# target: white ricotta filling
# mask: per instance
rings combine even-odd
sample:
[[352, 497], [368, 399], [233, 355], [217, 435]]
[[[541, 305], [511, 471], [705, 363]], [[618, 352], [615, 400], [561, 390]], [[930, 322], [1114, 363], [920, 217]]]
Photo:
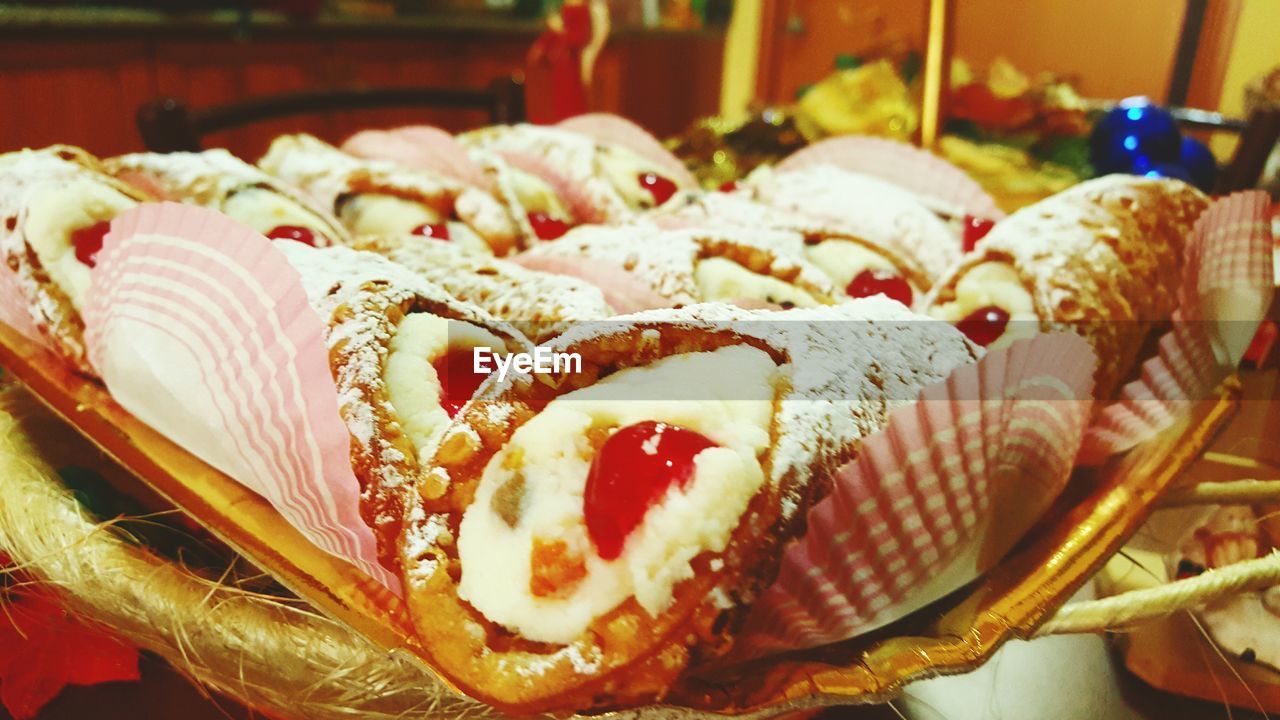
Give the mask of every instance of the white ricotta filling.
[[432, 363], [451, 351], [483, 347], [501, 353], [505, 347], [501, 339], [484, 329], [461, 321], [451, 321], [429, 313], [411, 313], [402, 320], [391, 340], [383, 374], [389, 400], [406, 435], [415, 444], [420, 458], [436, 444], [450, 419], [442, 404], [442, 384]]
[[492, 256], [494, 251], [489, 244], [467, 224], [459, 221], [448, 221], [447, 228], [450, 242], [467, 252]]
[[264, 235], [281, 226], [299, 226], [304, 227], [321, 237], [328, 237], [329, 232], [315, 214], [286, 196], [267, 188], [251, 187], [236, 191], [226, 198], [222, 206], [223, 213], [251, 227]]
[[938, 319], [953, 323], [957, 323], [981, 308], [993, 306], [1003, 309], [1009, 316], [1009, 323], [1005, 332], [998, 340], [989, 345], [988, 350], [1006, 346], [1017, 339], [1035, 335], [1039, 328], [1039, 319], [1032, 297], [1023, 285], [1015, 269], [1009, 263], [992, 261], [978, 264], [963, 275], [956, 284], [954, 301], [933, 306], [928, 313]]
[[634, 209], [644, 209], [656, 207], [655, 199], [652, 193], [640, 183], [640, 175], [651, 173], [666, 178], [665, 173], [649, 164], [641, 157], [628, 149], [612, 146], [604, 146], [597, 149], [596, 164], [598, 170], [610, 183], [629, 206]]
[[806, 291], [776, 278], [752, 272], [741, 265], [725, 258], [714, 257], [700, 260], [695, 269], [695, 280], [702, 302], [720, 301], [724, 302], [747, 299], [764, 301], [776, 305], [806, 308], [820, 306], [819, 302]]
[[421, 225], [443, 223], [444, 219], [436, 210], [422, 203], [387, 194], [375, 193], [361, 193], [343, 203], [340, 211], [341, 221], [356, 235], [391, 235], [408, 234]]
[[113, 218], [137, 204], [134, 200], [105, 184], [88, 178], [78, 178], [65, 183], [51, 184], [39, 188], [29, 197], [25, 227], [26, 238], [51, 280], [65, 292], [74, 308], [80, 310], [88, 292], [91, 268], [77, 259], [72, 239], [73, 232]]
[[510, 172], [511, 188], [520, 204], [527, 213], [542, 212], [555, 219], [565, 222], [573, 222], [573, 218], [549, 184], [533, 174], [511, 167]]
[[[806, 257], [843, 289], [858, 275], [865, 270], [886, 270], [900, 275], [899, 269], [885, 256], [859, 243], [841, 239], [828, 239], [806, 247]], [[912, 287], [913, 293], [919, 294], [921, 290], [908, 280]]]
[[[508, 444], [492, 458], [484, 471], [474, 501], [462, 517], [458, 549], [463, 570], [458, 594], [490, 619], [531, 640], [567, 644], [580, 636], [598, 618], [634, 595], [643, 609], [655, 617], [671, 603], [675, 584], [692, 576], [691, 559], [706, 551], [723, 552], [747, 505], [766, 480], [759, 459], [770, 445], [773, 398], [779, 368], [765, 352], [746, 346], [732, 346], [713, 351], [672, 356], [646, 366], [622, 370], [591, 386], [559, 397], [516, 431]], [[628, 538], [618, 559], [599, 558], [586, 531], [583, 508], [585, 487], [594, 452], [588, 442], [588, 429], [623, 427], [645, 421], [659, 421], [697, 431], [718, 444], [696, 455], [694, 475], [683, 490], [673, 486]], [[538, 597], [530, 590], [534, 539], [561, 541], [585, 562], [585, 576], [562, 594]], [[514, 528], [494, 508], [494, 495], [518, 470], [525, 483]]]

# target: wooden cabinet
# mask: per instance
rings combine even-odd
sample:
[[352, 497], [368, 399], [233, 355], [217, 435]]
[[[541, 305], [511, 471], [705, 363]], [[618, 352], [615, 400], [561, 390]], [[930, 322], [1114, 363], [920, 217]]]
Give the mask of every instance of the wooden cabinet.
[[[283, 92], [330, 88], [408, 86], [483, 87], [495, 78], [521, 72], [537, 26], [463, 28], [376, 26], [278, 26], [240, 36], [228, 26], [86, 27], [69, 29], [52, 26], [26, 28], [0, 22], [0, 96], [7, 108], [0, 115], [0, 151], [66, 142], [104, 156], [143, 149], [134, 119], [138, 106], [160, 96], [174, 96], [197, 108]], [[677, 133], [698, 117], [717, 112], [723, 38], [715, 33], [629, 32], [614, 37], [600, 58], [593, 96], [595, 108], [627, 115], [661, 135]], [[289, 118], [208, 136], [207, 146], [224, 146], [248, 159], [257, 157], [276, 134], [306, 131], [336, 142], [358, 129], [421, 122], [461, 131], [485, 123], [488, 117], [480, 111], [396, 109]], [[529, 97], [529, 105], [536, 111], [539, 97]]]
[[0, 146], [5, 150], [25, 146], [42, 146], [60, 142], [91, 145], [99, 152], [114, 153], [138, 147], [138, 140], [133, 115], [140, 101], [155, 94], [155, 83], [146, 43], [134, 41], [61, 41], [30, 43], [9, 41], [0, 41]]

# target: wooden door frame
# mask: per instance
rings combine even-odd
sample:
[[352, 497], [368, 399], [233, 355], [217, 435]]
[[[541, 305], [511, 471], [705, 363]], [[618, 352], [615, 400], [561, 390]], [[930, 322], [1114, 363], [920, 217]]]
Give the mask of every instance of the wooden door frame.
[[[1219, 106], [1225, 77], [1240, 15], [1243, 0], [1207, 0], [1187, 88], [1186, 104], [1193, 107], [1214, 108]], [[767, 103], [783, 103], [791, 99], [779, 97], [781, 79], [782, 41], [785, 33], [788, 10], [796, 0], [762, 0], [756, 91], [757, 98]], [[1170, 73], [1174, 72], [1175, 61], [1171, 58]]]

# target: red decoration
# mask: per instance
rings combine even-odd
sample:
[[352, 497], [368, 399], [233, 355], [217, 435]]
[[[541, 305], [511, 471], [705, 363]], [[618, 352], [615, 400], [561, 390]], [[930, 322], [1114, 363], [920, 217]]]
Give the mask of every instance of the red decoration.
[[1010, 98], [997, 97], [986, 85], [974, 83], [954, 89], [950, 94], [948, 111], [952, 119], [963, 120], [970, 120], [985, 128], [992, 128], [1002, 130], [1011, 130], [1027, 125], [1035, 119], [1037, 106], [1029, 99], [1022, 96]]
[[555, 218], [544, 212], [535, 211], [528, 214], [527, 217], [536, 236], [541, 240], [553, 240], [562, 236], [568, 231], [570, 226], [565, 222]]
[[970, 215], [966, 215], [964, 219], [963, 244], [962, 247], [964, 252], [971, 252], [975, 247], [977, 242], [987, 235], [994, 227], [995, 221]]
[[1243, 360], [1248, 363], [1260, 368], [1267, 365], [1267, 361], [1280, 338], [1280, 328], [1272, 319], [1267, 319], [1262, 322], [1244, 355]]
[[414, 228], [410, 233], [443, 241], [450, 241], [451, 239], [447, 223], [441, 223], [435, 224], [427, 223]]
[[869, 297], [878, 294], [882, 294], [909, 307], [913, 300], [913, 291], [907, 280], [893, 271], [881, 269], [866, 269], [857, 274], [846, 288], [846, 292], [850, 297], [857, 298]]
[[308, 228], [301, 226], [283, 225], [273, 228], [266, 236], [270, 239], [286, 239], [296, 241], [312, 247], [317, 247], [317, 240], [314, 232]]
[[985, 347], [996, 341], [1005, 331], [1010, 318], [1008, 313], [1000, 307], [988, 306], [978, 309], [963, 319], [955, 326], [967, 337], [976, 344]]
[[678, 188], [674, 182], [667, 178], [654, 173], [649, 172], [639, 174], [638, 180], [641, 187], [649, 191], [654, 200], [655, 206], [661, 206], [676, 193]]
[[640, 523], [651, 506], [657, 503], [672, 485], [685, 486], [694, 473], [694, 457], [703, 450], [716, 445], [711, 440], [694, 431], [653, 421], [647, 421], [620, 428], [604, 442], [592, 462], [584, 495], [584, 514], [588, 533], [600, 557], [607, 560], [618, 557], [628, 536]]
[[607, 5], [597, 0], [565, 0], [558, 13], [548, 17], [548, 29], [541, 34], [531, 48], [528, 57], [529, 75], [547, 74], [550, 82], [550, 107], [546, 117], [535, 118], [541, 122], [553, 123], [588, 111], [587, 89], [590, 85], [595, 61], [608, 33], [609, 25]]
[[0, 701], [16, 720], [30, 720], [67, 685], [91, 685], [108, 682], [138, 680], [138, 650], [109, 635], [105, 630], [72, 616], [61, 606], [49, 590], [33, 590], [27, 584], [21, 593], [11, 591], [0, 618]]
[[96, 259], [103, 246], [104, 239], [110, 228], [110, 221], [102, 221], [89, 226], [77, 229], [71, 233], [71, 241], [75, 251], [76, 258], [82, 263], [90, 267], [95, 267]]
[[451, 418], [471, 399], [488, 374], [474, 372], [474, 359], [472, 350], [459, 350], [449, 352], [434, 361], [433, 365], [442, 388], [441, 405]]

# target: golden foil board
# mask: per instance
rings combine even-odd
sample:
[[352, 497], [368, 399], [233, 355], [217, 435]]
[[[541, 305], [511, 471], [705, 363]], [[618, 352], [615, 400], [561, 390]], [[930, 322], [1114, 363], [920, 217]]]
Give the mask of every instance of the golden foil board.
[[153, 490], [198, 521], [220, 539], [321, 612], [348, 625], [384, 647], [412, 647], [414, 638], [405, 608], [391, 592], [347, 562], [316, 548], [263, 498], [192, 455], [122, 409], [101, 384], [71, 371], [53, 352], [26, 339], [4, 324], [0, 324], [0, 365], [64, 420]]
[[[691, 676], [672, 690], [663, 707], [649, 709], [665, 717], [716, 714], [769, 716], [783, 710], [886, 701], [909, 681], [937, 675], [960, 673], [978, 666], [1009, 638], [1025, 638], [1088, 580], [1145, 520], [1158, 496], [1175, 482], [1239, 405], [1239, 382], [1233, 377], [1211, 398], [1197, 402], [1187, 419], [1101, 469], [1077, 469], [1066, 496], [1002, 564], [973, 585], [884, 629], [832, 646], [797, 652]], [[364, 573], [313, 546], [259, 496], [187, 452], [118, 407], [101, 384], [69, 371], [54, 354], [0, 323], [0, 364], [43, 402], [126, 469], [314, 607], [388, 649], [404, 649], [426, 661], [428, 656], [414, 638], [403, 604]], [[446, 683], [449, 674], [432, 668]]]

